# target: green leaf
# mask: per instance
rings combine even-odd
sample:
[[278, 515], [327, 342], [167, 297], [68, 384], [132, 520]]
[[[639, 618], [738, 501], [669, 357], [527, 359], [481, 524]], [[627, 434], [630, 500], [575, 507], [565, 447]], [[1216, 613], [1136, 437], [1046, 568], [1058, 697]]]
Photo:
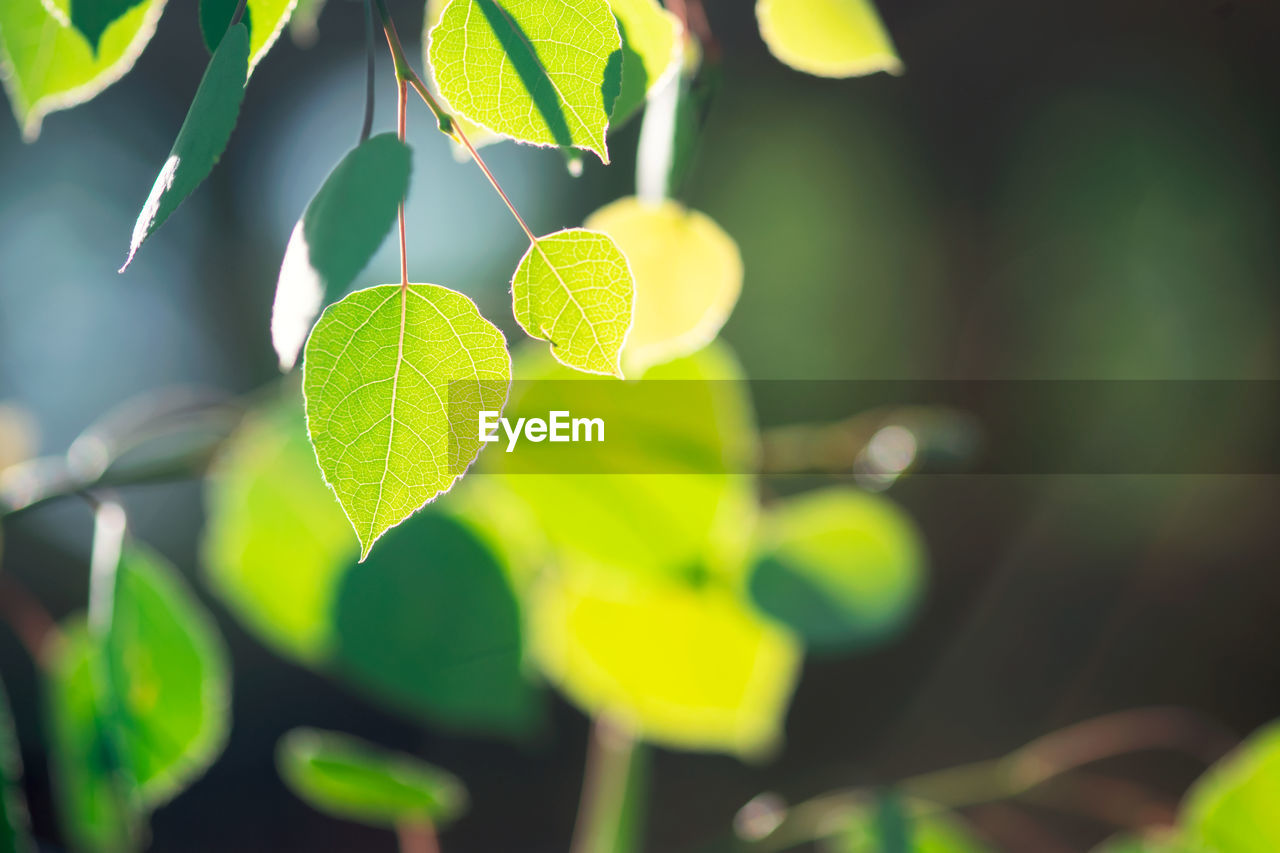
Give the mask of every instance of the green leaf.
[[[251, 74], [258, 63], [272, 47], [294, 12], [300, 0], [248, 0], [241, 22], [247, 26], [250, 35], [248, 73]], [[240, 0], [199, 0], [200, 27], [205, 44], [211, 52], [215, 52], [228, 28]]]
[[885, 499], [850, 488], [837, 487], [811, 493], [782, 502], [765, 516], [750, 587], [754, 600], [766, 612], [790, 626], [815, 650], [839, 651], [862, 646], [890, 637], [912, 612], [923, 588], [924, 552], [918, 533], [908, 517]]
[[[916, 802], [904, 804], [911, 807], [901, 814], [903, 820], [909, 822], [909, 835], [895, 837], [896, 849], [904, 849], [910, 853], [988, 853], [992, 849], [974, 837], [960, 819], [944, 811]], [[850, 817], [846, 828], [832, 839], [828, 849], [833, 853], [886, 853], [890, 848], [885, 843], [884, 809], [859, 809]]]
[[334, 490], [359, 539], [363, 560], [380, 535], [450, 488], [476, 458], [481, 446], [476, 429], [479, 411], [503, 408], [511, 377], [510, 359], [502, 332], [484, 319], [469, 298], [435, 284], [380, 286], [358, 291], [325, 310], [305, 348], [304, 388], [309, 431], [325, 480]]
[[21, 787], [22, 768], [21, 760], [4, 689], [0, 682], [0, 853], [28, 853], [34, 849], [28, 834], [28, 819]]
[[297, 0], [294, 9], [289, 21], [290, 34], [294, 43], [301, 47], [309, 47], [314, 44], [318, 36], [318, 19], [325, 6], [325, 0]]
[[512, 285], [515, 317], [530, 336], [551, 342], [552, 355], [563, 364], [581, 371], [622, 377], [620, 356], [631, 324], [634, 301], [634, 280], [626, 257], [607, 234], [582, 229], [568, 229], [535, 239], [515, 270]]
[[111, 24], [123, 16], [142, 0], [72, 0], [70, 10], [71, 23], [86, 39], [96, 53], [102, 38], [103, 34]]
[[843, 78], [883, 71], [900, 75], [903, 66], [871, 0], [757, 0], [756, 11], [762, 37], [770, 50], [779, 60], [796, 69], [813, 75]]
[[640, 374], [652, 365], [694, 352], [706, 346], [719, 332], [737, 302], [742, 287], [743, 265], [736, 242], [710, 218], [670, 200], [652, 204], [630, 197], [617, 200], [588, 217], [585, 226], [608, 234], [627, 257], [635, 279], [634, 323], [627, 338], [622, 360], [629, 375]]
[[169, 156], [158, 176], [134, 227], [128, 256], [120, 271], [129, 266], [141, 245], [209, 174], [225, 149], [235, 125], [243, 98], [248, 69], [249, 40], [246, 27], [242, 23], [230, 28], [211, 59]]
[[516, 736], [527, 734], [540, 718], [537, 696], [523, 674], [524, 653], [520, 611], [511, 584], [495, 554], [467, 527], [445, 513], [426, 511], [390, 533], [369, 558], [345, 576], [334, 617], [338, 643], [334, 667], [350, 681], [393, 705], [448, 729]]
[[450, 0], [430, 34], [427, 53], [436, 88], [455, 112], [493, 132], [535, 145], [575, 147], [593, 151], [606, 165], [609, 161], [606, 139], [609, 116], [619, 92], [622, 69], [622, 44], [608, 0]]
[[306, 663], [317, 664], [329, 659], [334, 647], [332, 616], [341, 579], [358, 556], [343, 513], [332, 491], [325, 485], [307, 435], [300, 396], [295, 389], [278, 402], [247, 415], [216, 464], [207, 491], [208, 521], [203, 540], [203, 561], [209, 583], [238, 617], [274, 650]]
[[438, 827], [452, 822], [466, 810], [468, 797], [460, 780], [447, 772], [407, 755], [389, 752], [359, 739], [341, 734], [310, 729], [294, 729], [281, 739], [277, 752], [277, 762], [281, 776], [295, 793], [315, 808], [338, 817], [371, 825], [392, 828], [404, 823], [427, 820]]
[[621, 90], [610, 113], [610, 129], [617, 128], [641, 108], [650, 93], [680, 70], [683, 51], [683, 27], [678, 17], [665, 9], [655, 0], [609, 0], [622, 41], [622, 69]]
[[1228, 851], [1212, 851], [1204, 846], [1187, 841], [1179, 837], [1176, 830], [1155, 831], [1139, 836], [1124, 836], [1110, 839], [1094, 849], [1093, 853], [1228, 853]]
[[173, 568], [149, 551], [129, 542], [122, 550], [113, 575], [96, 564], [91, 611], [92, 627], [103, 657], [104, 710], [116, 725], [114, 732], [120, 765], [137, 789], [139, 800], [148, 808], [164, 803], [200, 776], [222, 750], [228, 732], [230, 713], [228, 659], [210, 616], [194, 598]]
[[1276, 805], [1280, 800], [1280, 723], [1273, 722], [1252, 735], [1230, 755], [1219, 762], [1197, 781], [1183, 803], [1181, 823], [1188, 840], [1202, 843], [1216, 853], [1270, 853], [1280, 848], [1280, 812]]
[[115, 744], [105, 721], [106, 717], [95, 684], [95, 647], [82, 620], [77, 620], [66, 624], [45, 665], [46, 729], [50, 744], [53, 791], [61, 827], [74, 849], [91, 853], [130, 853], [139, 849], [142, 832], [142, 813], [115, 762]]
[[96, 49], [73, 25], [68, 14], [70, 0], [5, 0], [0, 5], [0, 75], [24, 138], [31, 142], [39, 135], [43, 118], [55, 110], [66, 109], [88, 101], [127, 73], [152, 37], [166, 0], [144, 0], [104, 29]]
[[382, 243], [395, 222], [398, 208], [408, 191], [412, 152], [393, 134], [389, 133], [371, 137], [347, 154], [327, 178], [292, 231], [280, 271], [272, 317], [272, 337], [282, 370], [291, 369], [322, 306], [345, 292]]

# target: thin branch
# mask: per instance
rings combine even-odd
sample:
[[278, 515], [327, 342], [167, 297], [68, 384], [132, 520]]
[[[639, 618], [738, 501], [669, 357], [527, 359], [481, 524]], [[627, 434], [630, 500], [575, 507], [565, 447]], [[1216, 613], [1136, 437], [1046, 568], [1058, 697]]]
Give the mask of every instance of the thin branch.
[[247, 0], [239, 0], [237, 7], [230, 21], [229, 27], [234, 26], [241, 21], [247, 6]]
[[372, 0], [364, 0], [366, 48], [366, 88], [363, 121], [359, 141], [362, 143], [368, 139], [371, 133], [375, 106], [375, 45], [373, 29], [373, 21]]
[[400, 853], [440, 853], [440, 846], [435, 828], [429, 821], [419, 823], [402, 823], [397, 828], [397, 835]]
[[[407, 289], [409, 282], [407, 267], [405, 209], [404, 200], [402, 197], [398, 211], [399, 240], [401, 275], [401, 289]], [[398, 79], [397, 117], [397, 131], [399, 139], [404, 142], [406, 138], [407, 96], [407, 88], [405, 79]]]
[[583, 785], [570, 853], [594, 853], [602, 849], [613, 849], [625, 829], [630, 798], [637, 794], [632, 789], [636, 777], [637, 743], [630, 733], [600, 716], [592, 724], [585, 767]]
[[18, 579], [7, 573], [0, 573], [0, 617], [6, 621], [31, 658], [39, 664], [50, 647], [50, 641], [60, 633], [57, 623], [43, 606]]

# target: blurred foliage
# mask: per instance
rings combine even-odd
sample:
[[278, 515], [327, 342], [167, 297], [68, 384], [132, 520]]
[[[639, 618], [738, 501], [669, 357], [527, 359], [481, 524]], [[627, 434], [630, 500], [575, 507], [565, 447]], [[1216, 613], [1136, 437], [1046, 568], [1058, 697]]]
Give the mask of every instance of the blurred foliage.
[[28, 835], [26, 807], [21, 787], [22, 767], [5, 692], [0, 682], [0, 853], [26, 853], [33, 849]]

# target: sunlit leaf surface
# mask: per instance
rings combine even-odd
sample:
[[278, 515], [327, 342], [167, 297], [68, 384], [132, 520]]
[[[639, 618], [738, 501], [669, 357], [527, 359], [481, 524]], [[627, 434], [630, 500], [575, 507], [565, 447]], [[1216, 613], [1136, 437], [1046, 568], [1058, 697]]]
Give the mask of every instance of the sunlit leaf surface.
[[850, 77], [885, 71], [895, 74], [902, 73], [903, 66], [871, 0], [758, 0], [756, 8], [761, 34], [770, 50], [779, 60], [801, 71], [825, 77]]
[[616, 128], [637, 112], [654, 89], [678, 72], [682, 56], [683, 27], [679, 19], [655, 0], [610, 0], [610, 6], [616, 18], [622, 41], [623, 52], [621, 90], [610, 113], [610, 128]]
[[[298, 0], [248, 0], [242, 20], [249, 28], [249, 74], [268, 52], [290, 20], [296, 6], [301, 5]], [[215, 51], [226, 31], [240, 0], [200, 0], [199, 7], [200, 27], [206, 45], [211, 52]]]
[[1223, 853], [1264, 853], [1280, 849], [1280, 811], [1276, 805], [1280, 800], [1280, 724], [1273, 723], [1254, 734], [1232, 754], [1221, 761], [1197, 781], [1184, 801], [1181, 824], [1186, 837]]

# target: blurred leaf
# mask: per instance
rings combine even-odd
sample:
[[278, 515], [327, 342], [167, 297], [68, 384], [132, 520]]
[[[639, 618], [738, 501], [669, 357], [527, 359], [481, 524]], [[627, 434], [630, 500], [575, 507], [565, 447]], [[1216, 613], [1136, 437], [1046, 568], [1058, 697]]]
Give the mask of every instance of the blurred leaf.
[[120, 762], [137, 788], [139, 799], [149, 808], [165, 803], [202, 774], [224, 747], [230, 723], [230, 671], [226, 652], [213, 621], [170, 565], [137, 544], [126, 542], [113, 577], [94, 577], [110, 586], [93, 588], [94, 635], [100, 630], [109, 718], [118, 721], [117, 737]]
[[277, 761], [281, 776], [295, 793], [317, 809], [341, 818], [382, 827], [394, 828], [402, 823], [425, 819], [438, 826], [452, 822], [467, 808], [467, 793], [461, 782], [449, 773], [407, 755], [389, 752], [350, 736], [311, 729], [294, 729], [280, 740]]
[[141, 245], [209, 174], [222, 155], [235, 125], [243, 98], [246, 79], [249, 46], [247, 30], [242, 23], [230, 28], [211, 59], [169, 156], [155, 182], [134, 227], [128, 256], [121, 271], [129, 266]]
[[756, 11], [762, 37], [774, 56], [791, 67], [810, 74], [828, 77], [852, 77], [883, 71], [893, 74], [901, 74], [903, 66], [871, 0], [757, 0]]
[[407, 193], [411, 166], [411, 150], [392, 133], [373, 136], [348, 153], [332, 171], [292, 231], [279, 275], [271, 323], [273, 342], [283, 371], [292, 368], [323, 305], [344, 293], [377, 250], [396, 221], [397, 209]]
[[309, 430], [325, 480], [332, 486], [360, 541], [362, 560], [382, 534], [452, 487], [482, 448], [476, 432], [479, 411], [503, 408], [512, 372], [503, 334], [486, 320], [467, 296], [433, 284], [382, 285], [356, 292], [325, 310], [307, 342], [303, 382]]
[[24, 138], [30, 141], [38, 137], [44, 116], [56, 110], [69, 108], [88, 101], [128, 72], [152, 36], [166, 0], [144, 0], [106, 27], [96, 48], [74, 27], [68, 14], [70, 0], [4, 0], [0, 5], [0, 75]]
[[1272, 723], [1252, 735], [1231, 754], [1219, 762], [1198, 780], [1187, 795], [1182, 810], [1182, 826], [1188, 840], [1201, 842], [1217, 853], [1272, 853], [1280, 848], [1280, 743], [1280, 724]]
[[655, 0], [609, 0], [622, 42], [622, 69], [621, 90], [611, 110], [609, 126], [611, 131], [623, 124], [642, 107], [650, 92], [679, 71], [682, 55], [683, 27], [679, 19]]
[[72, 0], [69, 11], [71, 23], [86, 39], [95, 52], [98, 50], [103, 34], [110, 25], [122, 17], [133, 7], [139, 4], [142, 0]]
[[[756, 453], [756, 427], [739, 367], [728, 350], [718, 345], [650, 370], [638, 384], [585, 376], [554, 364], [543, 352], [522, 352], [507, 417], [514, 418], [562, 410], [602, 417], [612, 430], [604, 443], [529, 445], [528, 452], [486, 454], [481, 465], [502, 474], [501, 485], [522, 498], [553, 548], [614, 570], [682, 576], [694, 566], [716, 574], [741, 575], [757, 505], [754, 479], [745, 475]], [[570, 447], [581, 475], [563, 476], [554, 454]]]
[[912, 853], [914, 834], [913, 820], [907, 813], [900, 795], [891, 789], [882, 789], [877, 791], [876, 808], [871, 823], [871, 827], [878, 853]]
[[815, 650], [844, 650], [881, 640], [900, 627], [911, 612], [921, 592], [924, 562], [923, 547], [917, 531], [907, 516], [885, 499], [850, 488], [836, 487], [807, 494], [778, 503], [764, 518], [750, 589], [755, 602], [767, 613], [789, 625]]
[[515, 318], [528, 335], [551, 343], [552, 354], [563, 364], [584, 372], [622, 376], [620, 356], [632, 322], [635, 284], [627, 258], [608, 235], [582, 229], [568, 229], [535, 239], [517, 267], [512, 282]]
[[[1214, 853], [1207, 848], [1180, 838], [1173, 830], [1163, 832], [1154, 832], [1141, 836], [1125, 836], [1111, 839], [1095, 848], [1093, 853]], [[1229, 853], [1224, 850], [1216, 853]]]
[[666, 747], [757, 755], [771, 749], [781, 736], [781, 726], [800, 662], [800, 648], [789, 633], [755, 614], [734, 589], [717, 581], [697, 583], [600, 571], [595, 566], [570, 557], [534, 587], [531, 609], [531, 643], [536, 658], [547, 677], [588, 713], [617, 719], [641, 738]]
[[0, 682], [0, 853], [28, 853], [35, 850], [28, 835], [28, 819], [21, 786], [22, 771], [21, 760], [4, 689]]
[[318, 19], [325, 6], [325, 0], [296, 0], [295, 6], [289, 21], [290, 33], [294, 43], [302, 47], [308, 47], [314, 44], [318, 36]]
[[536, 694], [524, 676], [521, 616], [513, 589], [498, 559], [470, 530], [454, 518], [433, 511], [421, 514], [387, 535], [375, 553], [344, 577], [336, 607], [336, 668], [351, 681], [392, 704], [450, 729], [517, 736], [528, 733], [540, 717]]
[[50, 742], [52, 783], [60, 825], [74, 849], [94, 853], [127, 853], [138, 850], [143, 831], [141, 810], [117, 767], [114, 742], [108, 733], [95, 685], [93, 644], [82, 621], [67, 622], [46, 660], [46, 732]]
[[651, 205], [633, 197], [613, 202], [588, 217], [584, 226], [610, 235], [628, 259], [635, 278], [634, 322], [622, 356], [627, 374], [641, 375], [649, 366], [699, 350], [716, 336], [736, 304], [742, 286], [743, 270], [741, 257], [735, 242], [710, 218], [670, 200]]
[[202, 550], [208, 581], [235, 614], [274, 650], [314, 665], [330, 657], [334, 646], [332, 618], [341, 577], [355, 561], [358, 552], [341, 509], [332, 491], [325, 485], [307, 436], [300, 395], [295, 392], [245, 418], [215, 467], [208, 489], [208, 520]]
[[[298, 0], [248, 0], [241, 21], [249, 30], [249, 57], [248, 72], [250, 75], [258, 63], [271, 48], [294, 13]], [[211, 52], [215, 51], [228, 29], [239, 0], [199, 0], [199, 15], [201, 32], [206, 45]]]
[[[905, 849], [911, 853], [988, 853], [992, 848], [976, 839], [959, 819], [948, 813], [931, 808], [922, 808], [920, 803], [909, 803], [910, 808], [901, 816], [910, 823], [909, 838], [901, 839], [910, 843]], [[889, 853], [883, 842], [883, 830], [877, 826], [879, 810], [868, 809], [851, 817], [845, 830], [831, 840], [825, 849], [832, 853]]]
[[492, 131], [530, 144], [568, 146], [591, 150], [608, 164], [606, 136], [609, 114], [618, 95], [622, 68], [621, 41], [608, 0], [450, 0], [429, 34], [427, 55], [437, 89], [455, 112]]
[[0, 473], [10, 466], [26, 460], [35, 455], [39, 442], [39, 427], [33, 415], [24, 408], [15, 404], [0, 401]]

